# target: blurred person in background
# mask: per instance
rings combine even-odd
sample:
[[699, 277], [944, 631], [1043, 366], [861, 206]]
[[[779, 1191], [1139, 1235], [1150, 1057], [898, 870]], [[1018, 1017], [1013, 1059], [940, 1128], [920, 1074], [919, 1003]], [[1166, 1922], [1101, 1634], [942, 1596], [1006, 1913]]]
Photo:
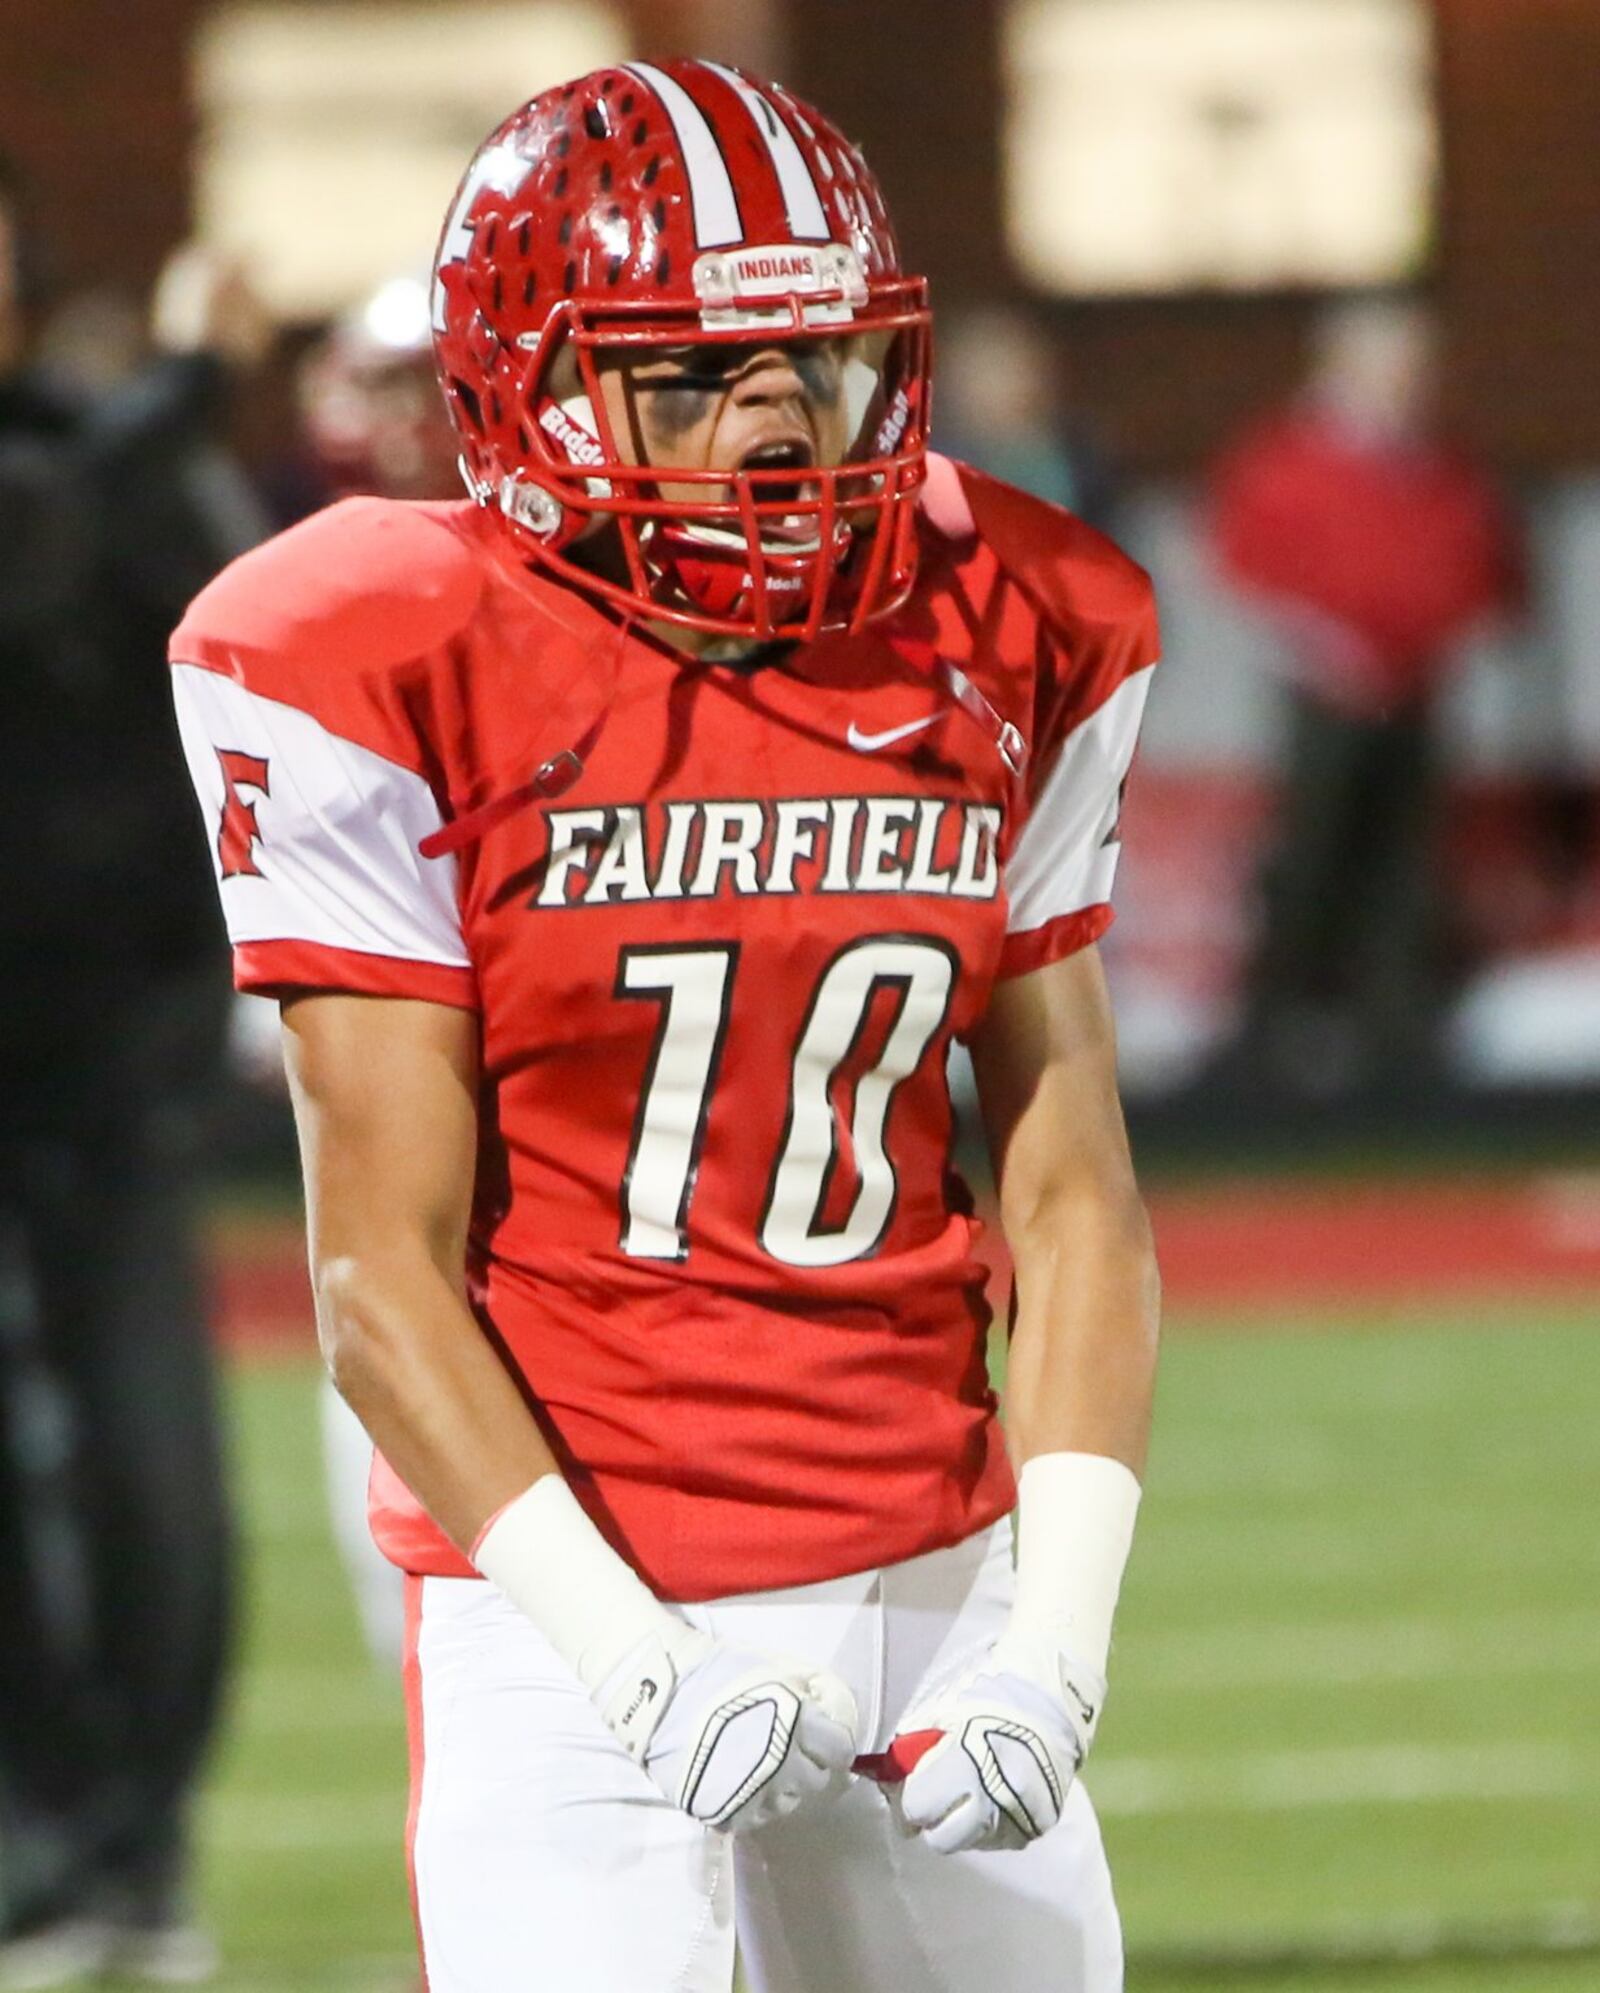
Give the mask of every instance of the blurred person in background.
[[185, 1922], [186, 1807], [218, 1706], [228, 1619], [228, 1529], [208, 1328], [192, 1246], [188, 1183], [225, 1012], [215, 969], [214, 909], [162, 678], [164, 631], [198, 584], [258, 534], [260, 512], [214, 433], [229, 365], [253, 357], [265, 327], [239, 280], [194, 254], [173, 263], [158, 292], [155, 357], [132, 362], [124, 326], [80, 373], [69, 342], [47, 371], [31, 351], [41, 298], [21, 186], [9, 168], [0, 174], [0, 913], [0, 1801], [0, 1988], [46, 1987], [103, 1967], [157, 1980], [198, 1980], [212, 1969], [212, 1947]]
[[440, 499], [460, 494], [459, 446], [439, 391], [434, 361], [428, 285], [421, 276], [401, 275], [387, 280], [340, 318], [304, 356], [297, 376], [297, 394], [304, 440], [319, 504], [356, 494], [401, 499]]
[[1424, 302], [1387, 296], [1341, 303], [1318, 322], [1310, 379], [1293, 404], [1264, 418], [1224, 453], [1210, 477], [1210, 532], [1224, 571], [1277, 622], [1288, 705], [1288, 742], [1281, 807], [1262, 881], [1261, 934], [1249, 977], [1243, 1026], [1223, 1070], [1293, 1091], [1334, 1092], [1426, 1071], [1435, 1051], [1442, 946], [1436, 844], [1439, 793], [1435, 730], [1438, 699], [1461, 642], [1484, 619], [1513, 607], [1521, 592], [1519, 539], [1493, 480], [1440, 432], [1437, 325]]
[[947, 330], [941, 321], [936, 429], [939, 446], [950, 454], [1069, 511], [1101, 531], [1114, 531], [1115, 480], [1113, 467], [1092, 420], [1072, 403], [1064, 360], [1036, 319], [1015, 305], [989, 305], [955, 317]]
[[36, 382], [68, 401], [107, 396], [121, 388], [147, 367], [153, 358], [149, 306], [121, 287], [103, 286], [70, 293], [45, 319], [33, 344], [30, 370]]

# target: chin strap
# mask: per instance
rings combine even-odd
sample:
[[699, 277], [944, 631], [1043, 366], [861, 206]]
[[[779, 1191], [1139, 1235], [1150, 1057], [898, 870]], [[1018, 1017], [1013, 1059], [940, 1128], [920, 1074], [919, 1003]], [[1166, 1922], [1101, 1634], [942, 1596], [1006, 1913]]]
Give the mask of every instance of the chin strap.
[[[639, 532], [640, 553], [647, 570], [666, 591], [695, 611], [726, 621], [745, 613], [756, 596], [751, 548], [743, 533], [718, 540], [692, 522], [650, 521]], [[838, 585], [851, 549], [848, 527], [839, 521], [831, 548], [817, 542], [799, 550], [764, 541], [765, 581], [769, 626], [794, 616], [811, 600], [820, 573], [825, 575], [825, 594]]]
[[570, 789], [583, 774], [586, 760], [600, 738], [610, 707], [606, 707], [579, 741], [545, 760], [526, 783], [492, 797], [474, 809], [454, 819], [421, 840], [417, 848], [423, 857], [431, 859], [450, 855], [479, 840], [500, 823], [537, 798], [555, 798]]

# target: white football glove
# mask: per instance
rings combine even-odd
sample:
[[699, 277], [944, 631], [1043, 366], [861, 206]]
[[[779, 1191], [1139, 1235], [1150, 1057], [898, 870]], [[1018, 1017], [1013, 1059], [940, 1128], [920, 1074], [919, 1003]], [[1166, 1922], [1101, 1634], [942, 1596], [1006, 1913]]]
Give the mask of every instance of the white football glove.
[[[1105, 1694], [1104, 1678], [1054, 1649], [1006, 1632], [974, 1666], [906, 1711], [886, 1758], [889, 1778], [913, 1761], [902, 1786], [888, 1788], [905, 1829], [938, 1853], [1020, 1849], [1054, 1826], [1063, 1814], [1067, 1793], [1092, 1740]], [[918, 1755], [926, 1733], [944, 1734]]]
[[626, 1561], [604, 1541], [562, 1475], [547, 1472], [492, 1517], [472, 1548], [476, 1567], [527, 1617], [571, 1668], [613, 1734], [670, 1801], [709, 1827], [731, 1831], [764, 1824], [847, 1782], [855, 1750], [856, 1710], [851, 1690], [833, 1672], [715, 1639], [658, 1599]]
[[593, 1698], [608, 1726], [671, 1801], [704, 1825], [730, 1832], [763, 1825], [826, 1793], [844, 1788], [856, 1749], [857, 1712], [851, 1689], [833, 1672], [724, 1642], [687, 1627], [673, 1634], [672, 1648], [652, 1634], [595, 1690]]

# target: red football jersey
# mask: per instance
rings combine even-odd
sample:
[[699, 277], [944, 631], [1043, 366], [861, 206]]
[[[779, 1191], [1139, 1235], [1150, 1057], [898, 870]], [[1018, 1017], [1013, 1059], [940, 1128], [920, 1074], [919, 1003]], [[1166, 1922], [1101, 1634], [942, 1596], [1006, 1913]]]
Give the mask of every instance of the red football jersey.
[[[903, 612], [870, 632], [739, 664], [693, 662], [514, 560], [492, 520], [470, 505], [346, 501], [240, 560], [199, 597], [172, 642], [180, 723], [216, 862], [241, 988], [358, 990], [470, 1007], [482, 1021], [481, 1138], [468, 1266], [475, 1308], [527, 1385], [577, 1494], [609, 1538], [663, 1597], [689, 1600], [820, 1580], [956, 1542], [1006, 1512], [1015, 1495], [983, 1363], [987, 1314], [968, 1201], [949, 1164], [948, 1048], [978, 1023], [996, 977], [1035, 968], [1095, 939], [1108, 924], [1119, 802], [1157, 643], [1147, 577], [1105, 540], [1063, 513], [938, 461], [921, 514], [921, 579]], [[373, 1477], [373, 1528], [387, 1555], [411, 1571], [464, 1575], [468, 1566], [381, 1460]]]

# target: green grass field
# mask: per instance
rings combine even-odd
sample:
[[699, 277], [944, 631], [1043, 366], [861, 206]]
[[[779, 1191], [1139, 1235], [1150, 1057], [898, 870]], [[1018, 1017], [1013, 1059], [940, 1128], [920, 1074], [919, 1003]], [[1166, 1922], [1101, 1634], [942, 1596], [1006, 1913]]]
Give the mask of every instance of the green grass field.
[[[1567, 1315], [1486, 1310], [1472, 1317], [1298, 1319], [1289, 1334], [1247, 1324], [1183, 1321], [1169, 1333], [1154, 1465], [1120, 1625], [1114, 1702], [1091, 1770], [1125, 1910], [1132, 1993], [1239, 1987], [1243, 1993], [1437, 1993], [1456, 1988], [1512, 1993], [1595, 1993], [1600, 1974], [1600, 1324]], [[309, 1361], [240, 1367], [232, 1393], [248, 1549], [246, 1620], [233, 1714], [201, 1814], [204, 1907], [229, 1956], [226, 1993], [400, 1993], [414, 1984], [400, 1843], [405, 1763], [397, 1692], [366, 1661], [326, 1534]]]

